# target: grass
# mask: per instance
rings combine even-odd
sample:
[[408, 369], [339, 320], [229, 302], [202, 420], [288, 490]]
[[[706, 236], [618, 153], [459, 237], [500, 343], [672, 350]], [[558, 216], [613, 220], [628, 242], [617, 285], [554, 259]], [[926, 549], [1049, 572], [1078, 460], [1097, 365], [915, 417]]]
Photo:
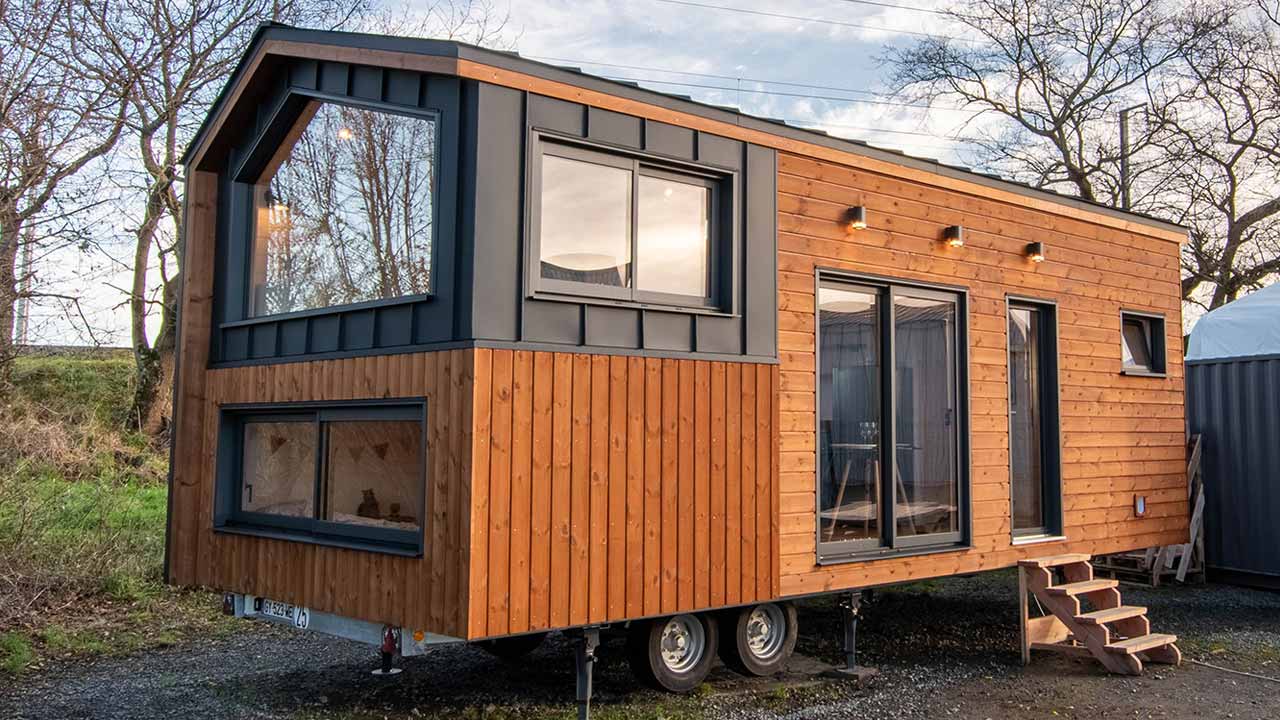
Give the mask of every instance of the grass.
[[29, 640], [23, 635], [17, 632], [7, 632], [0, 635], [0, 669], [12, 674], [19, 674], [35, 661], [35, 656]]
[[125, 426], [132, 390], [133, 362], [127, 353], [101, 353], [83, 356], [19, 357], [14, 363], [11, 386], [0, 388], [0, 597], [0, 627], [13, 628], [0, 643], [0, 670], [14, 675], [53, 657], [120, 654], [177, 642], [186, 634], [217, 631], [222, 622], [217, 599], [207, 594], [175, 591], [161, 583], [167, 503], [167, 448]]

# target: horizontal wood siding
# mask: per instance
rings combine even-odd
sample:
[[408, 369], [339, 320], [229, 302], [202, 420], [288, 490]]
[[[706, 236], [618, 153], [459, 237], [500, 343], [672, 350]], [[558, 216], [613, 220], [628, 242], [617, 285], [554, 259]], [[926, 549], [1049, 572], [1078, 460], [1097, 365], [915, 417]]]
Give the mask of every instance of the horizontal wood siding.
[[[204, 375], [205, 394], [202, 421], [185, 425], [179, 437], [197, 433], [201, 448], [197, 454], [177, 456], [175, 468], [186, 482], [176, 487], [170, 572], [172, 581], [268, 597], [342, 615], [454, 636], [465, 634], [470, 505], [471, 432], [472, 350], [449, 351], [208, 370]], [[221, 405], [232, 403], [272, 403], [423, 397], [428, 398], [427, 517], [423, 557], [404, 557], [296, 542], [213, 532], [213, 510], [218, 413]]]
[[[785, 153], [779, 155], [779, 317], [781, 370], [780, 415], [780, 583], [783, 596], [962, 573], [1013, 565], [1021, 557], [1064, 552], [1113, 552], [1184, 540], [1188, 521], [1185, 491], [1184, 410], [1178, 248], [1175, 242], [839, 164]], [[964, 287], [969, 291], [972, 516], [973, 549], [932, 555], [819, 567], [815, 563], [815, 319], [814, 272], [820, 267]], [[1065, 542], [1015, 547], [1011, 543], [1007, 403], [1007, 295], [1055, 301], [1058, 305]], [[1167, 330], [1168, 378], [1121, 376], [1120, 309], [1163, 313]], [[841, 222], [848, 206], [866, 206], [870, 228], [849, 235]], [[939, 240], [947, 225], [965, 226], [965, 246], [951, 249]], [[1023, 248], [1033, 240], [1045, 243], [1048, 261], [1038, 265], [1026, 260]], [[1146, 517], [1133, 517], [1134, 493], [1149, 497]]]
[[672, 613], [772, 597], [777, 593], [775, 425], [778, 372], [774, 365], [503, 350], [476, 349], [474, 501], [472, 505], [469, 636], [482, 637]]

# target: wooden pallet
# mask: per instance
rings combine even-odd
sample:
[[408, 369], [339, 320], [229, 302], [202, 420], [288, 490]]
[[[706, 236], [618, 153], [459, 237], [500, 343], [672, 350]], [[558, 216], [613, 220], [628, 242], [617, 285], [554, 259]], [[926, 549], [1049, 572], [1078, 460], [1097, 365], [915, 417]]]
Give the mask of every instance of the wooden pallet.
[[[1019, 574], [1021, 646], [1023, 663], [1029, 664], [1032, 650], [1094, 657], [1112, 672], [1131, 675], [1142, 674], [1143, 661], [1173, 664], [1181, 663], [1181, 655], [1174, 635], [1150, 632], [1150, 624], [1144, 607], [1123, 605], [1116, 580], [1095, 578], [1089, 555], [1065, 554], [1019, 561]], [[1029, 593], [1048, 614], [1038, 617], [1030, 617]]]
[[1202, 435], [1194, 435], [1189, 439], [1187, 473], [1189, 509], [1191, 513], [1188, 542], [1165, 546], [1149, 548], [1144, 551], [1113, 554], [1096, 558], [1092, 564], [1097, 572], [1118, 580], [1143, 584], [1155, 587], [1168, 580], [1204, 582], [1204, 480], [1201, 468]]

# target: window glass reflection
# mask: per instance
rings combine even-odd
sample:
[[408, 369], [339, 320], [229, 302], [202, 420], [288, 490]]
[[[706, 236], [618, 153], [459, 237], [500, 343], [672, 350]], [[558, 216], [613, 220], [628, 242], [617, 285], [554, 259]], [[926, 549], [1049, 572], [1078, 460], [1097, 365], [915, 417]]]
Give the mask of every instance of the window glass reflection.
[[819, 540], [824, 543], [851, 540], [874, 540], [880, 538], [881, 472], [881, 343], [879, 298], [876, 291], [822, 287], [819, 291], [819, 359], [820, 435]]
[[313, 102], [302, 114], [277, 158], [254, 187], [255, 219], [250, 311], [253, 317], [428, 293], [431, 287], [436, 139], [434, 120], [373, 111], [330, 103]]

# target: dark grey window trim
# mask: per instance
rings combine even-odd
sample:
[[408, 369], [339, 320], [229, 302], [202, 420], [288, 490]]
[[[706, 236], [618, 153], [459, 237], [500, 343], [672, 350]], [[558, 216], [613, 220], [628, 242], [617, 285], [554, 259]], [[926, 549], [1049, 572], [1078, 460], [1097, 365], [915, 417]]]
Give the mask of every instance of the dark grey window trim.
[[[220, 407], [216, 468], [214, 531], [270, 537], [316, 544], [414, 556], [422, 555], [427, 522], [429, 450], [427, 442], [427, 398], [410, 398], [257, 404], [228, 404]], [[420, 425], [422, 503], [418, 510], [422, 522], [417, 532], [362, 526], [323, 520], [319, 518], [326, 450], [323, 429], [324, 422], [361, 421], [417, 421]], [[316, 454], [314, 467], [315, 517], [304, 518], [241, 511], [243, 452], [243, 427], [249, 422], [292, 422], [313, 424], [316, 432]]]
[[[1120, 374], [1128, 376], [1139, 377], [1162, 378], [1167, 377], [1167, 352], [1165, 335], [1166, 329], [1166, 318], [1164, 314], [1121, 308], [1120, 313], [1120, 324], [1122, 360]], [[1147, 341], [1147, 347], [1151, 360], [1150, 368], [1139, 366], [1127, 366], [1123, 364], [1124, 326], [1127, 319], [1141, 322]]]
[[[1059, 538], [1065, 531], [1061, 453], [1062, 443], [1060, 416], [1061, 365], [1059, 361], [1060, 337], [1058, 315], [1058, 305], [1056, 301], [1024, 296], [1006, 295], [1006, 333], [1011, 309], [1019, 307], [1032, 308], [1040, 311], [1041, 337], [1049, 341], [1041, 343], [1039, 360], [1042, 368], [1042, 378], [1053, 378], [1049, 387], [1042, 383], [1040, 388], [1041, 416], [1041, 458], [1043, 515], [1047, 521], [1044, 527], [1019, 529], [1013, 526], [1012, 457], [1010, 453], [1010, 521], [1011, 533], [1014, 540], [1025, 540], [1042, 537]], [[1012, 416], [1009, 415], [1009, 437], [1012, 438]]]
[[[737, 314], [732, 300], [736, 275], [737, 197], [741, 183], [739, 170], [708, 163], [693, 163], [590, 141], [535, 127], [530, 129], [525, 189], [526, 198], [525, 223], [525, 278], [526, 296], [531, 299], [655, 309], [731, 317]], [[540, 266], [541, 188], [541, 160], [545, 154], [632, 171], [631, 194], [630, 243], [633, 287], [614, 287], [542, 278]], [[636, 280], [639, 216], [638, 180], [643, 176], [668, 178], [681, 182], [704, 185], [712, 192], [711, 225], [707, 254], [708, 294], [701, 297], [646, 291], [638, 288]]]
[[[817, 266], [814, 271], [815, 369], [815, 437], [821, 439], [821, 359], [819, 290], [824, 286], [874, 288], [882, 299], [880, 310], [881, 374], [881, 483], [888, 486], [888, 492], [882, 488], [880, 513], [881, 535], [879, 539], [833, 542], [823, 542], [821, 535], [821, 441], [815, 443], [815, 532], [817, 565], [827, 565], [924, 554], [961, 551], [972, 548], [972, 506], [970, 486], [970, 400], [969, 293], [967, 287], [923, 282]], [[894, 355], [893, 299], [901, 292], [912, 296], [944, 299], [955, 303], [957, 315], [956, 331], [957, 436], [956, 459], [958, 492], [959, 532], [904, 538], [896, 536], [896, 488], [893, 482], [896, 460], [893, 452], [885, 452], [884, 447], [896, 447], [896, 387]]]
[[276, 106], [270, 119], [255, 139], [238, 167], [230, 175], [234, 184], [248, 186], [251, 193], [261, 174], [280, 146], [280, 141], [311, 102], [339, 105], [380, 113], [432, 121], [435, 140], [432, 162], [431, 233], [430, 241], [431, 275], [427, 292], [391, 298], [381, 298], [352, 303], [273, 314], [253, 315], [252, 279], [254, 245], [256, 238], [256, 219], [253, 204], [236, 210], [247, 215], [247, 220], [241, 224], [246, 236], [229, 238], [243, 256], [244, 317], [224, 324], [218, 327], [264, 323], [406, 303], [429, 301], [434, 298], [439, 257], [440, 182], [444, 176], [439, 172], [442, 157], [441, 110], [434, 108], [419, 108], [377, 100], [354, 98], [347, 95], [290, 87]]

